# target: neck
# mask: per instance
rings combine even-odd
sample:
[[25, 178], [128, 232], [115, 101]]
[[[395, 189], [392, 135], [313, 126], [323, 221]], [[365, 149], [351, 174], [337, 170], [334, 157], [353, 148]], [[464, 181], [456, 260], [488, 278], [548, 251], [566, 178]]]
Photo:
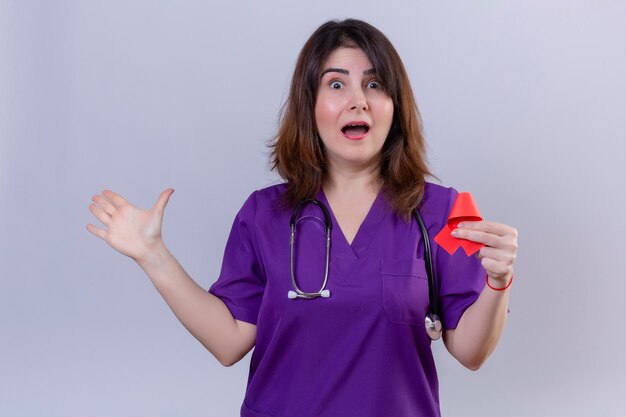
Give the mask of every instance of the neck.
[[383, 181], [380, 177], [380, 169], [378, 165], [374, 167], [368, 167], [360, 169], [351, 169], [332, 167], [328, 172], [328, 177], [323, 187], [325, 194], [341, 195], [348, 198], [357, 196], [363, 194], [377, 194], [383, 185]]

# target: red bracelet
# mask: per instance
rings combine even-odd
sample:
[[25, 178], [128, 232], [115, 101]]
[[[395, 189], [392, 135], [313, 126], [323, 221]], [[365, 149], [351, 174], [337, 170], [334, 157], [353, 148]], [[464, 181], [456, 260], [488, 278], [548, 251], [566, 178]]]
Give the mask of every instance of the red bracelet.
[[488, 273], [486, 279], [487, 286], [493, 290], [498, 291], [502, 291], [507, 289], [511, 285], [514, 276], [512, 275], [509, 282], [506, 286], [502, 288], [498, 288], [492, 287], [489, 283], [489, 278]]

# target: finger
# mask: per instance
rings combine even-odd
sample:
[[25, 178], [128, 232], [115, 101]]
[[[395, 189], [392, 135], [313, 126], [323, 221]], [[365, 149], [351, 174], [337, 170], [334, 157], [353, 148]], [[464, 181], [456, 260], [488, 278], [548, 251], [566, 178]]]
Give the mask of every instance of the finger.
[[503, 238], [497, 235], [490, 233], [479, 231], [458, 228], [453, 230], [451, 234], [455, 237], [473, 241], [475, 242], [482, 243], [488, 246], [495, 247], [499, 246], [503, 240]]
[[92, 196], [92, 201], [99, 205], [105, 212], [112, 216], [118, 209], [106, 198], [102, 196], [98, 195], [94, 195], [96, 196]]
[[488, 258], [495, 260], [504, 264], [512, 265], [514, 263], [516, 255], [510, 251], [505, 249], [483, 246], [478, 253], [479, 259]]
[[462, 222], [457, 226], [460, 228], [471, 230], [481, 231], [494, 234], [500, 236], [505, 236], [512, 235], [517, 237], [517, 230], [512, 227], [508, 225], [489, 221], [482, 221], [470, 222], [464, 221], [466, 222]]
[[86, 227], [87, 230], [94, 235], [104, 240], [105, 240], [106, 231], [95, 226], [91, 224], [87, 224]]
[[117, 208], [119, 208], [129, 203], [120, 195], [110, 190], [104, 190], [102, 193], [104, 196], [114, 203]]
[[487, 272], [489, 276], [496, 278], [504, 277], [512, 273], [513, 270], [512, 265], [507, 265], [493, 259], [489, 258], [483, 258], [480, 263]]
[[168, 203], [169, 199], [174, 192], [175, 190], [171, 188], [167, 188], [169, 189], [164, 190], [159, 196], [155, 205], [155, 208], [160, 211], [164, 211], [165, 207]]
[[486, 221], [481, 221], [477, 222], [463, 222], [459, 224], [459, 228], [478, 231], [482, 231], [488, 233], [494, 234], [500, 236], [509, 236], [517, 239], [517, 230], [509, 225], [494, 222]]
[[108, 225], [111, 219], [111, 216], [100, 207], [93, 203], [89, 205], [89, 209], [96, 217], [102, 223], [106, 225]]

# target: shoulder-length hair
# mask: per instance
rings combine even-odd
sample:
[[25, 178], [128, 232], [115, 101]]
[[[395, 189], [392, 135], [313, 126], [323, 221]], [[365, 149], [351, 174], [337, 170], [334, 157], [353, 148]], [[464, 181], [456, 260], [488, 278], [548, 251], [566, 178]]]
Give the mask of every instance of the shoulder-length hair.
[[394, 110], [392, 125], [381, 152], [380, 174], [384, 184], [386, 195], [396, 213], [408, 220], [414, 208], [418, 206], [424, 194], [426, 176], [432, 176], [427, 165], [422, 122], [404, 66], [395, 48], [382, 32], [365, 22], [353, 19], [340, 21], [329, 21], [320, 26], [306, 42], [299, 55], [291, 82], [289, 96], [282, 109], [278, 133], [270, 145], [271, 153], [271, 165], [287, 183], [286, 202], [290, 207], [307, 198], [313, 198], [319, 191], [327, 178], [327, 164], [315, 121], [314, 109], [324, 63], [332, 52], [340, 47], [360, 48], [368, 58], [386, 94], [393, 100]]

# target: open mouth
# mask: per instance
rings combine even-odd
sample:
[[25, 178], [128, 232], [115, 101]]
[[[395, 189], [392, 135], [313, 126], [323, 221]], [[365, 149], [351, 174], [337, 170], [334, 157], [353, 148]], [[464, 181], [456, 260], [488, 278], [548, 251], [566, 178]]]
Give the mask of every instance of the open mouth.
[[370, 126], [366, 123], [355, 122], [357, 123], [350, 123], [344, 126], [341, 130], [344, 135], [351, 138], [354, 137], [362, 137], [368, 133]]

